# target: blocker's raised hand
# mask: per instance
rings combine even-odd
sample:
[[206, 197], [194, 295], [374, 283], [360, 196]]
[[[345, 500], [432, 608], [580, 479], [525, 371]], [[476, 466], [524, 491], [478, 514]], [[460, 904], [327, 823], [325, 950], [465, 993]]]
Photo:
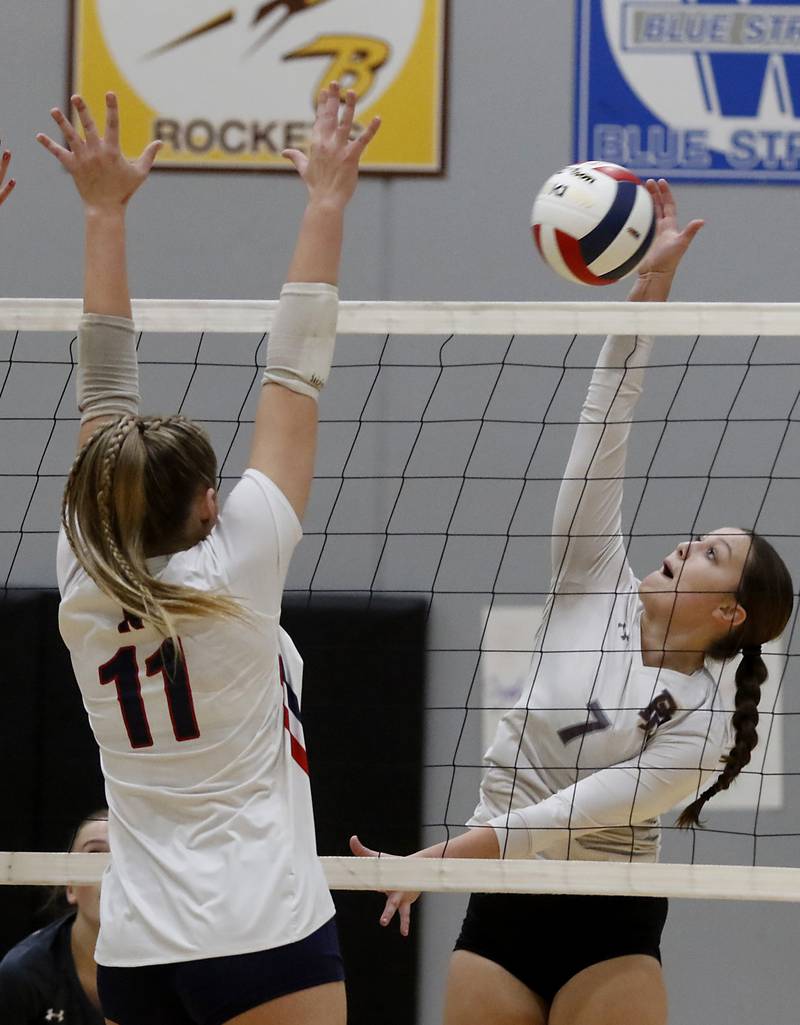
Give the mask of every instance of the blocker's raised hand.
[[341, 89], [336, 81], [319, 93], [315, 122], [312, 131], [310, 152], [308, 156], [296, 149], [285, 149], [281, 155], [292, 161], [307, 186], [312, 200], [327, 201], [342, 206], [346, 205], [356, 188], [360, 158], [380, 127], [380, 119], [376, 117], [357, 139], [350, 140], [354, 120], [356, 96], [352, 90], [347, 92], [341, 117]]
[[151, 142], [136, 160], [130, 161], [121, 153], [119, 145], [119, 115], [117, 98], [114, 93], [106, 93], [106, 127], [104, 136], [100, 135], [87, 104], [78, 94], [71, 98], [71, 105], [77, 113], [84, 133], [79, 132], [61, 110], [54, 108], [51, 115], [63, 134], [66, 145], [62, 146], [43, 133], [39, 133], [36, 138], [47, 150], [55, 156], [72, 177], [85, 206], [93, 208], [113, 208], [124, 207], [148, 176], [161, 145], [159, 141]]
[[8, 180], [5, 184], [3, 184], [10, 165], [11, 157], [11, 151], [5, 150], [0, 158], [0, 207], [6, 201], [15, 187], [16, 182], [13, 178]]

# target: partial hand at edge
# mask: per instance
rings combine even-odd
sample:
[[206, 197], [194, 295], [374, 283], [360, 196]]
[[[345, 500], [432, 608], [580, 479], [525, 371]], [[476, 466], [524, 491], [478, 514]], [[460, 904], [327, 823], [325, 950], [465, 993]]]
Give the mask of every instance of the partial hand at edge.
[[3, 183], [9, 168], [12, 154], [7, 150], [2, 153], [0, 160], [0, 207], [7, 200], [16, 185], [15, 179], [11, 178], [4, 185]]

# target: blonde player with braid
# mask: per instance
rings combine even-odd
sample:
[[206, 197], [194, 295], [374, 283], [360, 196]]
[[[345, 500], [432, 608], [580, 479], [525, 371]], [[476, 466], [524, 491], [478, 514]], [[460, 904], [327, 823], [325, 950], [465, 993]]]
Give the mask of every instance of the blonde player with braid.
[[52, 112], [67, 144], [37, 137], [71, 175], [84, 204], [86, 225], [85, 310], [79, 337], [78, 403], [81, 413], [79, 453], [67, 483], [58, 556], [61, 628], [100, 750], [106, 782], [113, 861], [103, 883], [97, 959], [99, 996], [108, 1022], [124, 1025], [345, 1025], [343, 974], [331, 900], [316, 853], [307, 763], [299, 719], [302, 661], [279, 623], [282, 589], [311, 484], [316, 441], [318, 392], [327, 379], [333, 352], [344, 210], [356, 187], [360, 156], [379, 127], [376, 119], [356, 141], [350, 141], [356, 96], [342, 97], [336, 83], [320, 94], [310, 154], [286, 151], [308, 188], [309, 198], [270, 339], [247, 470], [220, 511], [216, 498], [216, 459], [205, 432], [181, 416], [140, 417], [135, 339], [126, 274], [125, 217], [128, 202], [147, 177], [159, 149], [154, 142], [132, 163], [120, 153], [117, 100], [108, 93], [104, 137], [81, 97], [72, 97], [83, 134], [57, 109]]
[[[622, 533], [622, 503], [627, 445], [653, 339], [632, 336], [607, 338], [591, 380], [556, 505], [553, 525], [551, 585], [527, 685], [516, 707], [504, 714], [487, 755], [479, 802], [467, 832], [414, 856], [433, 857], [654, 861], [661, 845], [658, 818], [690, 796], [695, 798], [679, 819], [682, 825], [696, 824], [703, 805], [735, 780], [756, 747], [760, 689], [767, 676], [760, 646], [782, 634], [793, 608], [792, 580], [778, 553], [753, 531], [724, 526], [682, 543], [640, 582], [633, 574]], [[667, 1002], [660, 961], [660, 940], [668, 903], [658, 898], [474, 893], [449, 968], [445, 1025], [667, 1025]], [[703, 223], [694, 220], [681, 231], [671, 190], [664, 180], [647, 182], [657, 210], [656, 236], [629, 299], [633, 301], [666, 301], [679, 263]], [[738, 658], [733, 721], [724, 714], [718, 692], [718, 670], [705, 663]], [[391, 893], [380, 920], [386, 926], [398, 911], [402, 932], [408, 934], [410, 906], [419, 894]], [[353, 836], [351, 847], [358, 856], [377, 856]]]

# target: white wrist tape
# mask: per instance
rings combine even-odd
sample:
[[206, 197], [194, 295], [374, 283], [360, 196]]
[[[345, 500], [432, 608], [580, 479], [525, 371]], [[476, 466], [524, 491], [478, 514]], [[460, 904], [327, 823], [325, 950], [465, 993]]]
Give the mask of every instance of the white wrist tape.
[[333, 357], [338, 313], [338, 289], [331, 284], [294, 282], [285, 284], [281, 292], [280, 302], [270, 334], [267, 352], [267, 360], [262, 383], [273, 382], [316, 400], [320, 391], [327, 381]]
[[77, 397], [82, 423], [100, 416], [134, 415], [138, 413], [140, 400], [136, 346], [136, 334], [133, 322], [126, 318], [85, 313], [79, 325], [78, 348]]

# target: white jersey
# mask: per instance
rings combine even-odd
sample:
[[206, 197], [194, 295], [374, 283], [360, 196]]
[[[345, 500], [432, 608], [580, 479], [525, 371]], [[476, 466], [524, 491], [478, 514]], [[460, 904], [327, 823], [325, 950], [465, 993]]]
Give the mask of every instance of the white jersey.
[[306, 937], [332, 917], [334, 908], [316, 851], [310, 789], [300, 716], [302, 660], [279, 622], [282, 591], [290, 557], [301, 536], [301, 527], [287, 499], [266, 476], [249, 468], [230, 495], [210, 536], [191, 549], [149, 562], [151, 572], [163, 580], [235, 596], [253, 616], [248, 624], [206, 617], [186, 621], [181, 629], [178, 663], [169, 686], [164, 664], [172, 665], [171, 642], [124, 611], [100, 591], [78, 563], [62, 531], [59, 543], [60, 624], [99, 749], [108, 798], [111, 863], [103, 882], [97, 960], [102, 965], [127, 967], [246, 953], [294, 942]]
[[728, 738], [727, 720], [718, 692], [718, 682], [705, 667], [690, 675], [642, 664], [640, 628], [642, 605], [621, 534], [623, 478], [630, 426], [652, 340], [613, 336], [606, 341], [591, 382], [556, 505], [552, 544], [553, 577], [528, 681], [519, 703], [503, 717], [487, 757], [480, 802], [469, 825], [490, 824], [496, 829], [503, 856], [609, 860], [656, 860], [660, 844], [658, 817], [697, 792], [718, 771]]

